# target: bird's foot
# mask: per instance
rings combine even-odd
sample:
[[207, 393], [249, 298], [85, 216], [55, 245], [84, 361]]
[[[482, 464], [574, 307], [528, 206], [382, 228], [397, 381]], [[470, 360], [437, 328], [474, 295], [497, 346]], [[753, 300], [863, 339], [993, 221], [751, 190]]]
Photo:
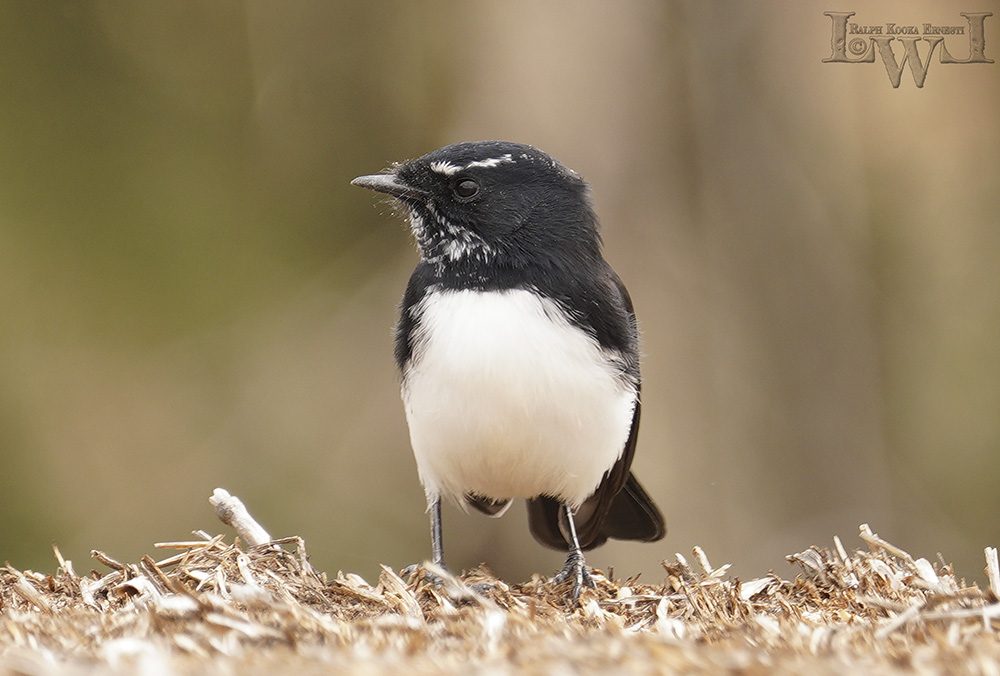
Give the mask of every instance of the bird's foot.
[[451, 596], [458, 596], [467, 595], [470, 590], [476, 594], [486, 595], [502, 586], [492, 582], [484, 582], [466, 583], [458, 576], [454, 575], [441, 564], [412, 564], [400, 569], [400, 576], [412, 582], [419, 576], [425, 582]]
[[[445, 582], [443, 577], [428, 569], [424, 564], [412, 564], [406, 566], [400, 570], [400, 576], [413, 581], [419, 574], [424, 581], [438, 587], [443, 586]], [[445, 574], [449, 573], [442, 563], [437, 563], [433, 565]]]
[[431, 586], [453, 600], [466, 601], [472, 601], [477, 599], [482, 602], [482, 597], [489, 597], [491, 592], [504, 588], [500, 583], [490, 582], [466, 582], [443, 566], [436, 564], [419, 564], [415, 563], [399, 570], [400, 576], [412, 584], [418, 579]]
[[500, 588], [499, 584], [486, 582], [478, 582], [474, 583], [467, 583], [466, 586], [476, 593], [482, 595], [487, 595], [491, 592]]
[[572, 551], [567, 558], [563, 568], [554, 576], [550, 579], [550, 583], [561, 584], [568, 581], [572, 581], [571, 598], [574, 602], [578, 601], [583, 587], [596, 588], [596, 584], [589, 570], [581, 553]]

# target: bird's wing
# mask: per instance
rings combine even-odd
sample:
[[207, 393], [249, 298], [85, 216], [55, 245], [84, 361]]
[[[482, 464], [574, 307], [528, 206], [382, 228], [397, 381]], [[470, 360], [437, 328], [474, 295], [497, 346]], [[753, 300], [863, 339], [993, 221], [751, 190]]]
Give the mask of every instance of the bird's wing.
[[473, 507], [482, 513], [491, 517], [498, 518], [504, 514], [510, 506], [512, 501], [508, 499], [501, 500], [497, 500], [469, 493], [464, 496], [464, 502], [468, 505]]
[[[641, 382], [639, 375], [636, 322], [631, 298], [619, 277], [609, 267], [607, 280], [611, 293], [617, 293], [627, 313], [629, 344], [624, 346], [631, 376], [635, 379], [636, 401], [628, 437], [619, 460], [609, 470], [596, 490], [578, 509], [574, 519], [579, 542], [584, 550], [601, 545], [609, 538], [650, 541], [662, 538], [666, 531], [662, 515], [630, 471], [635, 451], [641, 414], [641, 403], [639, 393]], [[529, 526], [537, 541], [554, 548], [564, 550], [568, 547], [567, 528], [557, 501], [546, 496], [528, 500]]]
[[414, 314], [414, 309], [423, 299], [428, 289], [433, 282], [431, 271], [425, 263], [421, 262], [412, 273], [406, 288], [400, 307], [400, 313], [395, 332], [395, 358], [400, 371], [404, 370], [412, 355], [414, 344], [414, 330], [417, 324], [417, 319]]

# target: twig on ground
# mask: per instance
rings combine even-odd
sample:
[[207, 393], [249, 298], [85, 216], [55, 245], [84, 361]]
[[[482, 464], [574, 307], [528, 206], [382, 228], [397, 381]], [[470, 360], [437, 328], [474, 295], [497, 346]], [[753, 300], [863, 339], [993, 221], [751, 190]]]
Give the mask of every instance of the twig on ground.
[[998, 550], [994, 547], [988, 547], [985, 549], [986, 561], [986, 570], [989, 581], [990, 590], [995, 600], [1000, 601], [1000, 565], [998, 565]]
[[209, 499], [210, 503], [215, 509], [217, 515], [221, 521], [235, 529], [240, 537], [250, 546], [256, 546], [269, 543], [273, 540], [270, 535], [250, 514], [241, 500], [224, 489], [216, 488]]

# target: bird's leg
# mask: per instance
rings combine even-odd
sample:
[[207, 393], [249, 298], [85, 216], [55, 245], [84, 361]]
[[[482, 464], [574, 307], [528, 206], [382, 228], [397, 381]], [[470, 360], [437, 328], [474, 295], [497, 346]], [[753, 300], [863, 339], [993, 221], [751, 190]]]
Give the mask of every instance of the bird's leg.
[[[434, 565], [442, 569], [446, 569], [443, 556], [442, 519], [441, 501], [440, 497], [435, 497], [429, 505], [432, 554], [431, 560]], [[419, 568], [419, 564], [412, 564], [403, 568], [400, 573], [405, 576], [412, 576]], [[425, 578], [437, 584], [441, 583], [439, 577], [428, 572]]]
[[573, 511], [568, 504], [563, 504], [564, 513], [566, 517], [571, 539], [569, 551], [563, 567], [550, 581], [557, 584], [570, 580], [573, 582], [572, 593], [572, 601], [578, 601], [583, 585], [592, 588], [597, 587], [587, 568], [582, 550], [579, 544], [575, 527]]
[[443, 556], [442, 522], [441, 505], [441, 499], [439, 495], [433, 501], [430, 507], [431, 521], [432, 562], [443, 569], [445, 568]]
[[[433, 502], [430, 509], [431, 519], [432, 562], [442, 569], [447, 571], [443, 557], [442, 519], [441, 514], [441, 500], [438, 496]], [[495, 588], [495, 585], [491, 583], [474, 583], [467, 586], [479, 593], [485, 593]], [[428, 578], [436, 584], [441, 584], [441, 580], [437, 576], [429, 575]]]
[[[443, 550], [442, 521], [442, 509], [440, 497], [436, 497], [429, 505], [431, 533], [432, 561], [434, 565], [447, 573], [447, 568], [444, 561]], [[424, 578], [427, 582], [439, 587], [445, 586], [445, 581], [441, 577], [429, 571], [425, 571]], [[495, 588], [493, 583], [476, 583], [468, 585], [472, 590], [478, 593], [485, 593]], [[405, 568], [401, 571], [404, 576], [411, 576], [419, 570], [419, 566], [415, 564]]]

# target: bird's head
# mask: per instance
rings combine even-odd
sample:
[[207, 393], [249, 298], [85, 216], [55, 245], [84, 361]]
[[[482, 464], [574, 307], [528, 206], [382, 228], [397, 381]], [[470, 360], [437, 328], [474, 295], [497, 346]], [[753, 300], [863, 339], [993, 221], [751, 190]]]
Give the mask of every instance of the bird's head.
[[517, 266], [551, 259], [558, 254], [563, 257], [600, 252], [596, 218], [590, 204], [587, 184], [576, 174], [545, 153], [531, 146], [503, 141], [480, 141], [449, 145], [413, 160], [397, 164], [382, 173], [358, 177], [351, 183], [390, 195], [407, 209], [411, 226], [423, 259], [443, 267], [462, 264], [491, 264]]

